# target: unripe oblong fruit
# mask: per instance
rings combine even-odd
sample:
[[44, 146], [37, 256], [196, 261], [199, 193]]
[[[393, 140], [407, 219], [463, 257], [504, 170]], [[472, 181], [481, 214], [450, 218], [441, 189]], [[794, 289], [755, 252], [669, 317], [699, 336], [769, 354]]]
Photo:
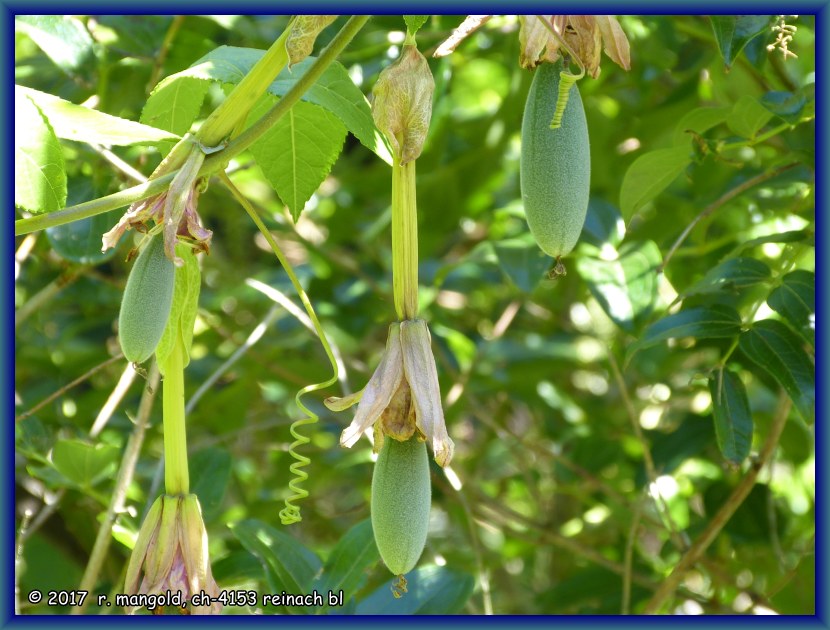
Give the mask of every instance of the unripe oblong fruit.
[[560, 129], [549, 128], [556, 109], [562, 61], [553, 64], [544, 62], [536, 69], [527, 99], [523, 117], [520, 173], [521, 193], [528, 225], [537, 243], [544, 252], [555, 258], [568, 254], [576, 245], [584, 224], [588, 206], [590, 183], [590, 156], [587, 123], [581, 98], [576, 85], [571, 86]]
[[393, 574], [402, 575], [414, 568], [423, 551], [427, 536], [431, 498], [431, 490], [426, 443], [413, 438], [403, 442], [387, 437], [384, 441], [374, 468], [371, 497], [371, 519], [375, 540], [382, 559]]
[[163, 239], [155, 236], [139, 255], [129, 275], [123, 295], [119, 317], [119, 339], [122, 350], [126, 358], [132, 363], [142, 363], [152, 355], [161, 338], [171, 311], [175, 277], [175, 265], [165, 256]]

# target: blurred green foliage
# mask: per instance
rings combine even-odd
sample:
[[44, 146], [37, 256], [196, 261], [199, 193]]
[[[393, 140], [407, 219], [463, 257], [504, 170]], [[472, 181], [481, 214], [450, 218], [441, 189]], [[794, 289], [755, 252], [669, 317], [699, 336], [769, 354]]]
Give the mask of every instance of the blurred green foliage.
[[[519, 130], [531, 73], [519, 68], [516, 19], [496, 16], [445, 58], [429, 60], [437, 84], [429, 138], [417, 166], [422, 316], [430, 323], [449, 431], [457, 446], [450, 477], [432, 463], [433, 501], [428, 544], [406, 598], [394, 602], [388, 587], [391, 577], [365, 541], [372, 469], [368, 441], [341, 450], [337, 438], [350, 418], [326, 411], [321, 396], [306, 400], [321, 418], [303, 452], [311, 458], [302, 523], [284, 528], [276, 516], [289, 489], [288, 425], [299, 415], [292, 399], [297, 389], [326, 378], [329, 369], [317, 339], [292, 315], [247, 282], [259, 280], [297, 302], [283, 270], [240, 207], [217, 181], [201, 196], [199, 214], [214, 234], [210, 255], [203, 257], [203, 285], [186, 386], [191, 397], [265, 320], [265, 334], [203, 392], [187, 416], [193, 485], [204, 511], [219, 588], [290, 589], [346, 580], [355, 598], [344, 610], [358, 613], [429, 612], [569, 614], [639, 612], [752, 465], [780, 414], [789, 414], [771, 465], [663, 610], [697, 613], [814, 613], [814, 356], [814, 18], [788, 18], [798, 29], [788, 47], [798, 58], [767, 51], [774, 15], [747, 41], [729, 41], [729, 24], [699, 16], [621, 16], [631, 45], [630, 73], [604, 58], [600, 78], [579, 81], [591, 138], [592, 180], [588, 221], [565, 278], [546, 280], [551, 263], [528, 237], [519, 193]], [[295, 225], [249, 153], [232, 162], [233, 179], [261, 212], [303, 282], [328, 333], [345, 360], [344, 389], [363, 387], [382, 353], [391, 318], [390, 168], [349, 134], [339, 158]], [[16, 519], [32, 512], [19, 577], [21, 592], [77, 587], [115, 480], [114, 466], [133, 429], [144, 378], [137, 376], [99, 434], [89, 432], [127, 366], [115, 360], [16, 423]], [[112, 256], [99, 254], [99, 235], [120, 216], [115, 212], [17, 240], [15, 380], [19, 414], [109, 359], [119, 350], [115, 328], [132, 236]], [[286, 25], [286, 16], [186, 16], [175, 25], [173, 16], [101, 16], [76, 19], [63, 63], [25, 25], [15, 33], [17, 83], [136, 121], [153, 85], [222, 45], [266, 49]], [[96, 592], [117, 592], [142, 514], [158, 492], [162, 418], [158, 400]], [[401, 16], [375, 16], [339, 58], [365, 95], [381, 69], [397, 56], [406, 26]], [[715, 430], [710, 376], [728, 363], [730, 387], [744, 387], [754, 427], [749, 458], [719, 451]], [[133, 184], [99, 149], [64, 139], [69, 205]], [[678, 169], [658, 190], [625, 192], [641, 200], [624, 220], [619, 208], [626, 174], [635, 160], [658, 149], [680, 157]], [[680, 313], [737, 313], [738, 323], [724, 335], [708, 334], [706, 317], [666, 335], [680, 304]], [[431, 16], [417, 33], [418, 45], [428, 56], [462, 20], [457, 16]], [[113, 147], [123, 160], [147, 175], [161, 157], [155, 148]], [[342, 558], [338, 542], [363, 535], [367, 555]], [[206, 115], [225, 94], [215, 85], [200, 112]], [[302, 581], [289, 567], [294, 556], [307, 558]], [[317, 51], [334, 35], [343, 17], [319, 36]], [[27, 605], [23, 613], [61, 613], [67, 610]], [[646, 183], [658, 181], [661, 172], [643, 171]], [[773, 350], [755, 342], [776, 334]], [[758, 176], [758, 183], [728, 194]]]

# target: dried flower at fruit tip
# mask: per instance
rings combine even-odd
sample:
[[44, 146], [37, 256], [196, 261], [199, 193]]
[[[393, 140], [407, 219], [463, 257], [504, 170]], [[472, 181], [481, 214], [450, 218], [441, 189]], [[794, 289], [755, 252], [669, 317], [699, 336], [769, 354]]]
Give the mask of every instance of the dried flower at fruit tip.
[[[593, 79], [600, 75], [600, 59], [603, 49], [610, 59], [626, 70], [630, 70], [630, 49], [628, 40], [616, 17], [608, 15], [559, 15], [541, 16], [548, 24], [543, 24], [538, 15], [520, 15], [519, 19], [520, 25], [520, 65], [525, 68], [532, 68], [542, 62], [555, 62], [563, 52], [569, 54], [567, 49], [574, 53], [579, 63]], [[567, 46], [562, 46], [562, 39]]]
[[404, 442], [415, 434], [430, 444], [436, 462], [443, 467], [449, 465], [454, 451], [454, 444], [446, 430], [434, 357], [431, 348], [431, 338], [426, 322], [420, 318], [393, 323], [390, 327], [385, 352], [369, 382], [362, 391], [342, 398], [334, 397], [325, 400], [326, 407], [334, 411], [341, 411], [357, 403], [358, 407], [353, 422], [342, 432], [340, 444], [351, 448], [367, 428], [374, 427], [374, 451], [378, 452], [386, 436]]
[[[218, 597], [219, 589], [212, 575], [208, 553], [208, 540], [197, 495], [189, 494], [184, 496], [161, 495], [153, 504], [140, 530], [138, 538], [128, 565], [125, 581], [125, 593], [130, 594], [163, 594], [169, 590], [173, 593], [180, 593], [187, 606], [180, 610], [181, 614], [214, 615], [220, 614], [222, 607], [218, 602], [208, 606], [192, 606], [190, 602], [192, 595], [204, 592], [213, 597]], [[131, 615], [137, 610], [130, 610]]]

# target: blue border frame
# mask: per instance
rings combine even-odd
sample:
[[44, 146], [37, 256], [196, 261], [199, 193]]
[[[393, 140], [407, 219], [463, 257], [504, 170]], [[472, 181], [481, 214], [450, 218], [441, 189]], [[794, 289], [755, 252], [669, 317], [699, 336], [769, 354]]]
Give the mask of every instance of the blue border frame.
[[[13, 601], [15, 532], [14, 488], [14, 402], [13, 379], [2, 378], [5, 413], [2, 422], [3, 478], [0, 482], [0, 506], [4, 507], [0, 521], [0, 627], [92, 624], [107, 625], [115, 621], [157, 627], [183, 624], [278, 623], [281, 627], [331, 623], [380, 626], [392, 621], [383, 617], [290, 618], [250, 617], [214, 617], [187, 618], [86, 616], [82, 617], [13, 616]], [[0, 29], [3, 44], [2, 87], [4, 96], [2, 109], [6, 141], [0, 162], [5, 185], [2, 189], [3, 205], [10, 212], [13, 207], [13, 147], [9, 140], [14, 130], [14, 113], [8, 105], [14, 74], [14, 15], [24, 13], [47, 13], [172, 14], [171, 4], [155, 1], [114, 5], [102, 2], [60, 2], [53, 0], [26, 2], [4, 2], [0, 0]], [[746, 625], [792, 625], [828, 628], [827, 541], [821, 534], [827, 530], [827, 479], [828, 465], [823, 457], [816, 457], [816, 616], [759, 617], [729, 616], [723, 623]], [[750, 1], [717, 2], [708, 0], [700, 2], [659, 3], [655, 2], [577, 2], [557, 3], [555, 8], [563, 13], [601, 13], [686, 14], [709, 14], [774, 13], [781, 8], [779, 3]], [[442, 617], [438, 623], [496, 625], [523, 624], [581, 627], [641, 624], [712, 624], [712, 620], [698, 617], [499, 616], [495, 617]], [[394, 7], [378, 2], [352, 2], [346, 7], [342, 2], [316, 0], [301, 7], [304, 13], [335, 13], [347, 8], [350, 13], [394, 14], [410, 12], [456, 14], [499, 12], [505, 2], [406, 2]], [[828, 453], [825, 400], [827, 339], [823, 325], [827, 321], [825, 275], [828, 265], [828, 252], [817, 244], [816, 378], [823, 386], [817, 387], [816, 450]], [[816, 18], [816, 112], [827, 112], [827, 58], [829, 45], [824, 39], [830, 32], [830, 0], [789, 2], [786, 7], [800, 14], [814, 14]], [[14, 284], [12, 274], [5, 270], [1, 277], [5, 305], [0, 350], [5, 362], [4, 375], [14, 374], [13, 329]], [[830, 180], [826, 158], [827, 126], [824, 118], [817, 114], [816, 189], [817, 209], [829, 211], [827, 184]], [[234, 14], [259, 13], [290, 13], [294, 4], [246, 0], [232, 6]], [[184, 3], [175, 7], [178, 13], [227, 13], [227, 3], [204, 0], [197, 5]], [[816, 237], [823, 245], [829, 242], [827, 217], [820, 211], [816, 211]], [[13, 230], [3, 230], [4, 266], [13, 260], [15, 248]], [[510, 6], [511, 12], [534, 13], [551, 7], [551, 3], [525, 2]], [[393, 623], [405, 625], [434, 624], [438, 621], [396, 617]]]

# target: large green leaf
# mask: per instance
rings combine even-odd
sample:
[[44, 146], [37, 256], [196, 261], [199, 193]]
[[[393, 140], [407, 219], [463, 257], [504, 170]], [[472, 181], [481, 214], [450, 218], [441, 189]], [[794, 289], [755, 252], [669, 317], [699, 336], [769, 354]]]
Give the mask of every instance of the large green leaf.
[[197, 452], [189, 457], [189, 468], [191, 472], [191, 492], [197, 495], [206, 522], [211, 521], [219, 515], [223, 498], [230, 478], [231, 468], [231, 455], [227, 450], [216, 447], [210, 447]]
[[[299, 218], [308, 200], [327, 176], [340, 153], [347, 133], [346, 129], [337, 117], [325, 109], [308, 103], [298, 102], [251, 147], [251, 151], [263, 173], [282, 200], [290, 209], [295, 221]], [[266, 97], [251, 115], [251, 120], [258, 118], [274, 103], [273, 97]]]
[[82, 488], [89, 488], [105, 478], [112, 475], [120, 452], [117, 447], [106, 444], [90, 444], [77, 440], [61, 440], [54, 444], [52, 452], [52, 463], [57, 471]]
[[577, 259], [577, 267], [581, 276], [585, 279], [591, 292], [608, 315], [619, 327], [628, 332], [634, 332], [651, 313], [657, 298], [658, 278], [656, 271], [662, 259], [659, 247], [652, 241], [626, 243], [620, 250], [616, 259], [609, 260], [604, 258], [584, 256]]
[[745, 288], [768, 280], [771, 273], [770, 268], [762, 261], [747, 257], [737, 257], [726, 260], [709, 270], [702, 279], [696, 282], [683, 292], [684, 296]]
[[814, 365], [802, 346], [802, 342], [786, 325], [778, 321], [768, 319], [753, 323], [752, 328], [742, 334], [740, 338], [739, 347], [747, 357], [783, 387], [790, 397], [799, 413], [806, 422], [813, 422], [815, 413], [815, 380]]
[[739, 314], [734, 308], [724, 305], [715, 304], [684, 309], [676, 313], [662, 318], [647, 328], [639, 339], [629, 346], [628, 356], [641, 349], [672, 338], [692, 337], [697, 338], [723, 338], [736, 336], [740, 333], [741, 319]]
[[730, 16], [726, 15], [712, 15], [710, 19], [719, 49], [727, 69], [731, 68], [734, 61], [749, 41], [767, 31], [771, 22], [771, 16], [751, 15]]
[[93, 40], [89, 33], [79, 20], [69, 15], [19, 15], [15, 17], [15, 30], [26, 33], [56, 65], [66, 71], [75, 71], [89, 59], [93, 54]]
[[[313, 581], [322, 566], [320, 559], [296, 539], [258, 520], [247, 519], [232, 526], [232, 531], [246, 549], [259, 559], [263, 566], [271, 593], [276, 593], [307, 594], [311, 592]], [[310, 611], [300, 607], [290, 609], [294, 612], [306, 613]]]
[[371, 615], [406, 615], [421, 614], [430, 615], [453, 614], [460, 612], [472, 593], [475, 581], [472, 576], [443, 567], [433, 566], [425, 566], [407, 574], [407, 592], [402, 598], [394, 598], [389, 584], [384, 584], [357, 604], [357, 613]]
[[140, 119], [142, 123], [180, 135], [187, 133], [198, 115], [209, 86], [208, 80], [186, 77], [181, 77], [175, 80], [169, 80], [178, 75], [174, 75], [158, 84], [148, 98], [142, 111]]
[[34, 102], [25, 93], [15, 90], [15, 114], [14, 153], [15, 175], [15, 205], [34, 213], [51, 212], [63, 208], [66, 202], [67, 193], [66, 174], [63, 154], [52, 127]]
[[702, 134], [727, 120], [730, 114], [731, 109], [728, 107], [701, 107], [692, 110], [685, 114], [676, 125], [673, 137], [673, 143], [677, 145], [683, 145], [687, 146], [690, 139], [689, 132], [693, 132], [698, 134]]
[[712, 400], [716, 434], [718, 446], [725, 458], [737, 464], [742, 462], [749, 454], [752, 442], [753, 428], [753, 420], [744, 384], [736, 373], [727, 369], [713, 371], [709, 381], [709, 387]]
[[815, 273], [804, 270], [796, 270], [784, 276], [781, 284], [769, 296], [767, 300], [769, 306], [784, 317], [802, 337], [812, 345], [815, 346]]
[[15, 94], [20, 93], [30, 98], [47, 118], [57, 137], [82, 142], [121, 146], [147, 144], [179, 140], [177, 135], [146, 125], [114, 116], [75, 104], [55, 96], [29, 88], [15, 85]]
[[323, 572], [316, 584], [316, 590], [321, 593], [327, 602], [327, 592], [337, 593], [342, 590], [344, 594], [344, 602], [349, 601], [355, 595], [365, 581], [367, 569], [378, 562], [379, 556], [375, 542], [371, 522], [367, 519], [357, 524], [344, 534], [332, 551], [325, 564]]
[[620, 207], [623, 217], [627, 221], [639, 210], [658, 195], [674, 181], [685, 169], [691, 163], [692, 157], [689, 147], [685, 146], [678, 146], [670, 148], [655, 150], [642, 155], [631, 164], [623, 179], [620, 194]]
[[728, 126], [733, 132], [746, 138], [754, 138], [757, 133], [769, 120], [772, 116], [772, 113], [754, 97], [745, 93], [735, 104], [729, 114], [727, 121]]

